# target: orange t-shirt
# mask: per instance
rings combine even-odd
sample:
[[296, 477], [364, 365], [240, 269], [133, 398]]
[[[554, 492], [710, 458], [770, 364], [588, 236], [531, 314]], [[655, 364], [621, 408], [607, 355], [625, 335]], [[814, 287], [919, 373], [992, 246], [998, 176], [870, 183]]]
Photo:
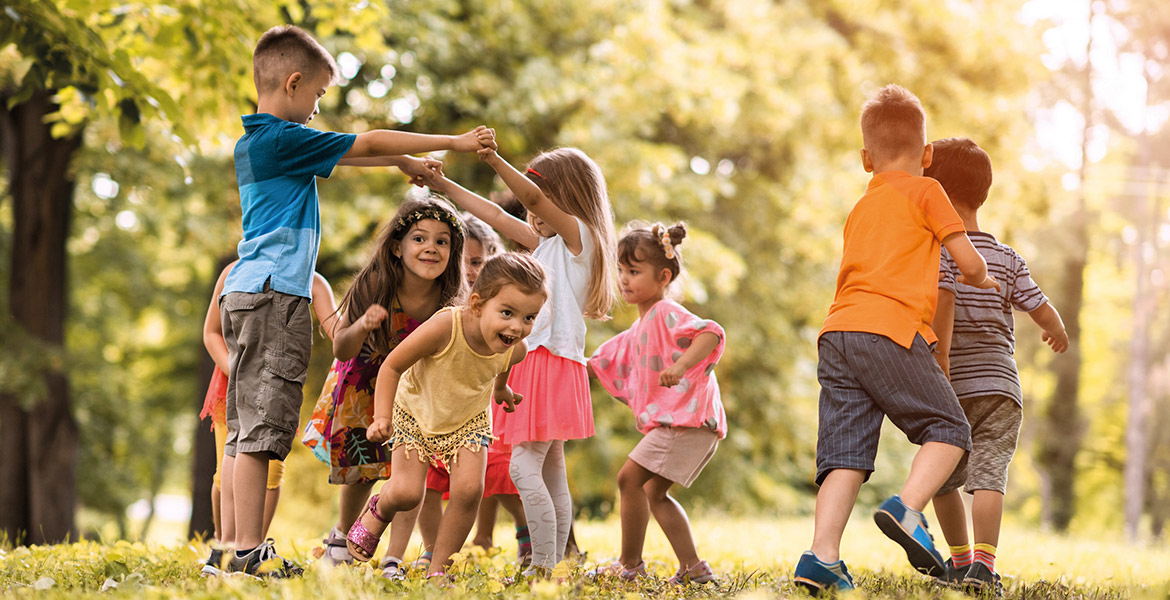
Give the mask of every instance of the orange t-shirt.
[[940, 184], [933, 179], [911, 175], [903, 170], [875, 174], [864, 193], [850, 213], [844, 229], [844, 248], [835, 297], [820, 333], [831, 331], [855, 331], [882, 335], [909, 349], [916, 334], [921, 334], [929, 344], [938, 340], [930, 326], [936, 309], [941, 241], [951, 234], [966, 231], [963, 224]]

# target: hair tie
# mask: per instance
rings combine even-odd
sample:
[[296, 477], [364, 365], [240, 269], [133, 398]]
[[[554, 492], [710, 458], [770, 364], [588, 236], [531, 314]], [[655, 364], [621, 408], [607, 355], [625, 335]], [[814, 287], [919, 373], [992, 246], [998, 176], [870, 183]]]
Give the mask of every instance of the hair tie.
[[669, 260], [673, 260], [675, 257], [675, 251], [668, 231], [664, 230], [663, 231], [660, 238], [660, 245], [662, 246], [665, 256]]
[[531, 173], [542, 179], [543, 179], [543, 177], [539, 172], [532, 168], [528, 168], [526, 172]]

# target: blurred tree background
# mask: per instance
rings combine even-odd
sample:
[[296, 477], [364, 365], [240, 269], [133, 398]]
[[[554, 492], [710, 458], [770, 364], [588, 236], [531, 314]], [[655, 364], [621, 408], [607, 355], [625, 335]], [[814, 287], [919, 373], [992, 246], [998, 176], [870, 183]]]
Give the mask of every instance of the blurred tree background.
[[[349, 132], [381, 127], [454, 134], [482, 123], [496, 128], [503, 155], [518, 164], [550, 146], [577, 145], [598, 161], [606, 175], [618, 226], [634, 219], [687, 222], [685, 303], [725, 325], [730, 343], [718, 370], [732, 430], [697, 486], [678, 494], [701, 510], [800, 515], [812, 507], [817, 398], [815, 337], [832, 297], [845, 216], [869, 179], [860, 166], [858, 112], [866, 94], [891, 81], [908, 87], [923, 99], [930, 138], [969, 136], [990, 152], [997, 172], [981, 224], [1029, 259], [1034, 276], [1079, 338], [1070, 354], [1054, 361], [1031, 322], [1018, 315], [1018, 354], [1026, 400], [1025, 428], [1006, 503], [1013, 517], [1062, 529], [1127, 529], [1131, 536], [1162, 535], [1170, 501], [1170, 326], [1164, 313], [1170, 264], [1167, 191], [1170, 7], [1152, 0], [1073, 3], [1000, 0], [942, 4], [925, 0], [656, 0], [340, 1], [182, 0], [162, 6], [95, 0], [14, 1], [0, 11], [0, 99], [6, 124], [0, 144], [0, 268], [7, 283], [0, 294], [0, 429], [47, 411], [75, 418], [76, 494], [65, 531], [140, 537], [152, 520], [127, 520], [127, 505], [192, 488], [197, 521], [207, 508], [209, 435], [197, 416], [210, 371], [200, 332], [214, 279], [240, 237], [240, 209], [230, 157], [242, 114], [255, 110], [249, 58], [255, 39], [272, 24], [294, 23], [313, 32], [338, 59], [344, 80], [323, 99], [315, 127]], [[63, 338], [54, 340], [26, 324], [16, 306], [55, 300], [29, 296], [18, 206], [38, 205], [49, 182], [16, 185], [27, 176], [12, 157], [29, 152], [18, 124], [73, 143], [58, 176], [65, 187]], [[340, 168], [320, 188], [324, 234], [318, 267], [341, 297], [376, 231], [409, 190], [397, 172]], [[637, 436], [627, 408], [595, 390], [596, 438], [569, 445], [569, 471], [578, 510], [589, 516], [607, 516], [616, 498], [614, 475]], [[316, 510], [277, 514], [325, 531], [334, 499], [324, 468], [298, 446], [290, 460], [285, 496]], [[895, 434], [887, 438], [865, 502], [896, 492], [913, 449]], [[473, 155], [447, 155], [446, 171], [482, 194], [499, 185]], [[636, 309], [619, 306], [611, 322], [589, 324], [589, 350], [636, 318]], [[317, 344], [303, 408], [310, 411], [330, 360], [328, 345]], [[35, 119], [22, 112], [34, 101], [44, 108]]]

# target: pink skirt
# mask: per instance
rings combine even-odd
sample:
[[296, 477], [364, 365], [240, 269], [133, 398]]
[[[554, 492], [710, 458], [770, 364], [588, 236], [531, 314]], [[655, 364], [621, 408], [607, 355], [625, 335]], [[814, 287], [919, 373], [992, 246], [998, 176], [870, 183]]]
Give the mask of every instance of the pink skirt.
[[[530, 441], [585, 439], [594, 435], [594, 423], [586, 367], [574, 361], [554, 355], [542, 346], [527, 353], [523, 361], [512, 369], [508, 384], [514, 392], [522, 394], [523, 398], [513, 413], [506, 413], [502, 423], [496, 423], [493, 428], [503, 448]], [[497, 416], [503, 411], [498, 411], [492, 416]]]

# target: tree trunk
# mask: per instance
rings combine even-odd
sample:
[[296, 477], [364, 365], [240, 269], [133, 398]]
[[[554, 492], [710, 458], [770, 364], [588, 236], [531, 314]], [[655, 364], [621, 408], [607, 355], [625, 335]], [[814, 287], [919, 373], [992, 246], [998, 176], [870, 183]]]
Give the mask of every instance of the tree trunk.
[[[12, 318], [30, 334], [54, 346], [63, 345], [66, 305], [66, 245], [71, 217], [74, 183], [69, 172], [70, 160], [81, 144], [80, 134], [61, 139], [53, 139], [44, 116], [57, 110], [48, 91], [38, 91], [27, 101], [8, 109], [6, 99], [0, 94], [0, 131], [13, 205], [13, 243], [9, 293]], [[30, 543], [53, 543], [75, 537], [76, 471], [79, 429], [72, 415], [63, 365], [44, 364], [46, 395], [25, 411], [14, 397], [0, 399], [0, 415], [3, 419], [3, 486], [0, 523], [10, 539], [22, 539]]]

